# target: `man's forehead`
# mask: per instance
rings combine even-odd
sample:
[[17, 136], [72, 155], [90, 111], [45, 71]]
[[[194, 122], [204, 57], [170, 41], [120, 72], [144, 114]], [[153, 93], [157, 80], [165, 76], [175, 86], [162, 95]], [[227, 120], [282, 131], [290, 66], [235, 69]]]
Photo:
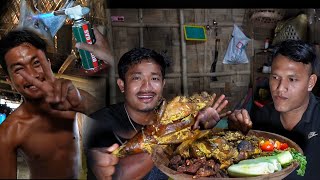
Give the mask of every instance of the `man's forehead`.
[[19, 45], [15, 47], [14, 47], [8, 51], [5, 55], [5, 59], [7, 64], [9, 65], [11, 61], [9, 62], [8, 63], [8, 58], [11, 57], [22, 57], [31, 56], [29, 55], [33, 56], [35, 55], [32, 55], [36, 53], [31, 53], [31, 51], [37, 52], [35, 51], [38, 49], [31, 44], [29, 43], [23, 43]]
[[30, 43], [26, 42], [25, 42], [21, 44], [20, 45], [20, 46], [28, 48], [33, 48], [38, 49]]
[[31, 44], [26, 42], [24, 43], [23, 43], [12, 48], [7, 52], [7, 54], [13, 51], [19, 50], [20, 52], [22, 48], [23, 49], [38, 49]]

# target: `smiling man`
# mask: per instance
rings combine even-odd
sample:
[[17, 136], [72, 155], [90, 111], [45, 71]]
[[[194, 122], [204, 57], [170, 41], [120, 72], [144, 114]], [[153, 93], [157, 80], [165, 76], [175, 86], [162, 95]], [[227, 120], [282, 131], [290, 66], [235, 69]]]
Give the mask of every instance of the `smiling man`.
[[[131, 155], [119, 159], [110, 153], [118, 146], [112, 144], [122, 144], [133, 137], [146, 125], [153, 124], [156, 116], [155, 109], [161, 104], [163, 90], [165, 83], [165, 71], [169, 63], [168, 59], [155, 51], [147, 48], [134, 48], [123, 55], [119, 60], [118, 67], [119, 78], [117, 82], [119, 89], [124, 95], [124, 101], [99, 110], [91, 115], [94, 120], [87, 121], [88, 133], [86, 143], [86, 148], [90, 149], [88, 155], [89, 163], [88, 179], [111, 179], [111, 177], [114, 179], [168, 179], [168, 177], [155, 168], [150, 154], [146, 153], [142, 153]], [[219, 114], [226, 106], [228, 102], [222, 94], [212, 107], [207, 108], [197, 117], [195, 125], [207, 122], [212, 128], [220, 119]], [[109, 131], [112, 127], [112, 132]]]
[[69, 79], [55, 78], [52, 72], [50, 62], [46, 57], [46, 45], [45, 41], [32, 31], [19, 29], [8, 32], [0, 41], [0, 62], [2, 67], [8, 76], [7, 81], [23, 96], [23, 101], [19, 107], [8, 116], [7, 120], [0, 125], [0, 161], [3, 165], [0, 169], [0, 179], [12, 179], [17, 178], [17, 152], [19, 151], [29, 166], [31, 179], [59, 178], [64, 179], [79, 178], [79, 174], [81, 165], [79, 147], [75, 129], [75, 112], [91, 113], [90, 109], [96, 104], [95, 98], [86, 92], [76, 88]]
[[[316, 168], [320, 166], [320, 156], [319, 152], [320, 136], [318, 136], [320, 129], [320, 98], [315, 96], [312, 91], [317, 81], [317, 77], [319, 69], [319, 60], [316, 55], [312, 44], [299, 40], [285, 40], [274, 47], [274, 51], [272, 55], [272, 60], [271, 72], [269, 82], [273, 102], [265, 106], [252, 114], [253, 129], [257, 129], [271, 132], [279, 134], [289, 138], [297, 143], [303, 150], [308, 162], [305, 175], [304, 177], [298, 177], [294, 170], [286, 179], [319, 179], [320, 173]], [[235, 122], [240, 122], [244, 120], [250, 120], [250, 116], [245, 109], [235, 111], [228, 117]], [[235, 123], [230, 123], [230, 127], [238, 125]]]

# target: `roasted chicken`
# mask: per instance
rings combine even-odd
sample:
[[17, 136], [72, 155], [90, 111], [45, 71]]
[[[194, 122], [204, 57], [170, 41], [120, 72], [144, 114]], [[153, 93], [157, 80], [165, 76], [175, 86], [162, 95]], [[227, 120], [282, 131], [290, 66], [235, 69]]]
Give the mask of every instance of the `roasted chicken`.
[[195, 122], [195, 118], [199, 111], [206, 107], [212, 106], [213, 101], [213, 97], [206, 92], [201, 92], [203, 93], [193, 95], [189, 97], [183, 96], [178, 96], [173, 99], [168, 103], [164, 99], [160, 108], [157, 112], [157, 119], [155, 123], [151, 125], [146, 126], [138, 133], [131, 139], [121, 146], [115, 151], [112, 153], [119, 157], [123, 157], [127, 155], [139, 153], [144, 152], [152, 153], [152, 148], [156, 145], [162, 145], [164, 146], [174, 144], [178, 144], [183, 142], [189, 139], [194, 139], [198, 134], [199, 136], [199, 131], [195, 131], [191, 130]]

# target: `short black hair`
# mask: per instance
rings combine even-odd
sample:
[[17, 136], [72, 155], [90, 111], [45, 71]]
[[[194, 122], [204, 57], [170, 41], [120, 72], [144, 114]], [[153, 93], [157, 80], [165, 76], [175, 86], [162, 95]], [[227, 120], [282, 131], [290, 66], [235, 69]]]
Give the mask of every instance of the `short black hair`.
[[134, 48], [124, 54], [123, 55], [120, 59], [118, 65], [118, 70], [119, 78], [125, 81], [125, 75], [129, 68], [133, 65], [139, 63], [143, 60], [148, 59], [155, 61], [156, 63], [160, 65], [163, 78], [165, 78], [165, 73], [166, 67], [169, 67], [171, 62], [170, 61], [168, 57], [163, 53], [161, 54], [151, 49], [150, 49], [142, 47], [140, 48]]
[[31, 30], [25, 29], [16, 29], [7, 33], [0, 41], [0, 63], [4, 71], [8, 74], [7, 65], [5, 60], [5, 56], [7, 52], [16, 47], [24, 43], [26, 43], [30, 44], [46, 53], [47, 44], [46, 43], [40, 36]]
[[282, 41], [275, 45], [273, 49], [272, 55], [272, 59], [273, 59], [280, 54], [296, 62], [300, 62], [304, 64], [311, 64], [312, 71], [311, 74], [316, 74], [318, 77], [319, 73], [319, 60], [315, 50], [314, 45], [306, 41], [294, 39], [289, 39]]

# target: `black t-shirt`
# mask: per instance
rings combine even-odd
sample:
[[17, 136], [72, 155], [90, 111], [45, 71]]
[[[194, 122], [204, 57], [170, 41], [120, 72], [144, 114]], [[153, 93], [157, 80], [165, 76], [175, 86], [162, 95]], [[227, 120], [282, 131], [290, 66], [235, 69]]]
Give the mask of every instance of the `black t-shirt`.
[[[97, 111], [90, 115], [90, 122], [88, 120], [86, 129], [87, 135], [85, 136], [84, 143], [85, 150], [96, 147], [108, 147], [116, 143], [120, 145], [124, 143], [124, 142], [128, 140], [116, 135], [117, 133], [122, 132], [135, 131], [135, 129], [139, 130], [143, 127], [132, 120], [133, 126], [130, 122], [127, 114], [124, 107], [124, 102], [112, 105], [106, 108], [103, 108]], [[155, 167], [154, 167], [150, 173], [146, 175], [144, 179], [168, 179], [168, 177], [162, 173]], [[96, 179], [89, 165], [87, 175], [88, 180]]]
[[319, 179], [320, 175], [320, 170], [318, 169], [320, 165], [320, 138], [319, 134], [320, 128], [320, 98], [315, 96], [310, 92], [310, 98], [308, 107], [301, 119], [295, 127], [290, 131], [286, 130], [281, 123], [280, 118], [280, 113], [276, 111], [273, 103], [266, 105], [262, 108], [252, 114], [253, 129], [256, 129], [275, 133], [286, 137], [294, 141], [300, 146], [304, 153], [307, 159], [307, 163], [305, 176], [298, 176], [295, 169], [289, 176], [284, 178], [289, 180], [296, 179], [306, 179], [310, 180], [314, 179]]

